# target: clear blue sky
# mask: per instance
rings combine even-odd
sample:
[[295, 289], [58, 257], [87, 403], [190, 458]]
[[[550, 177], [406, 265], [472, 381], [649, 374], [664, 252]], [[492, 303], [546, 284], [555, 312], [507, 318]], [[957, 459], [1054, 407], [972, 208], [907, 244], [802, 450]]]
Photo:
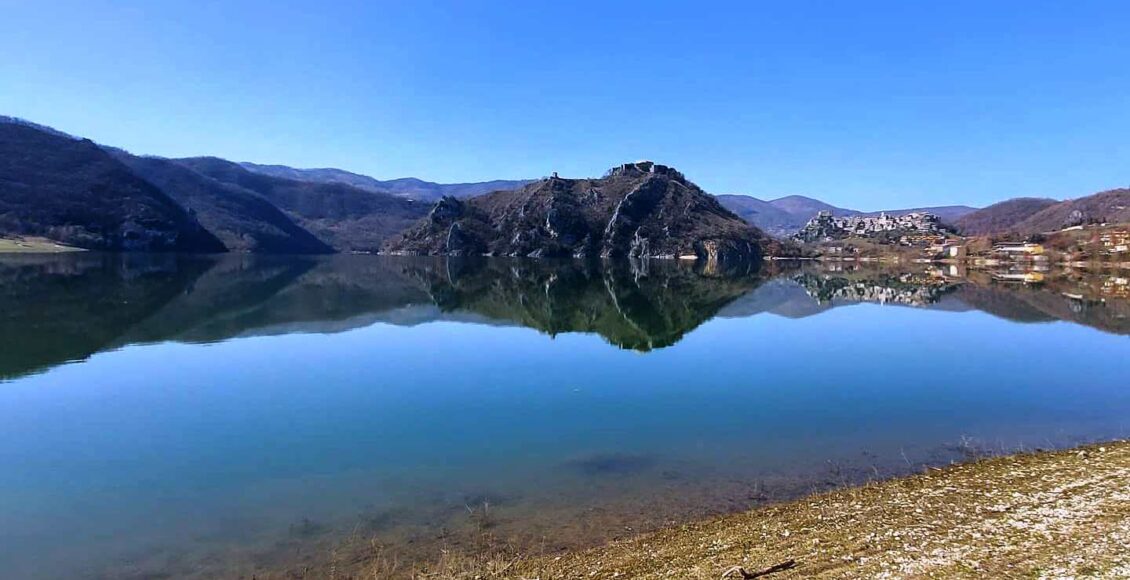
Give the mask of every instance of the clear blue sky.
[[676, 166], [709, 191], [770, 197], [798, 193], [861, 209], [948, 203], [984, 204], [1018, 195], [1074, 197], [1130, 183], [1130, 2], [1047, 1], [843, 2], [425, 2], [268, 2], [0, 0], [0, 114], [16, 115], [139, 153], [178, 156], [211, 154], [233, 159], [303, 166], [336, 166], [384, 178], [412, 175], [443, 182], [543, 176], [554, 170], [565, 176], [593, 176], [620, 162], [646, 158]]

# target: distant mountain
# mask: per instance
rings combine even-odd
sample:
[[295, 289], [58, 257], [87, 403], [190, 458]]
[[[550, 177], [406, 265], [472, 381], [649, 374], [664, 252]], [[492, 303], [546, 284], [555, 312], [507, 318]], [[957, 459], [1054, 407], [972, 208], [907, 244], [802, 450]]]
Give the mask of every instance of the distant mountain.
[[296, 223], [282, 211], [259, 194], [239, 186], [210, 178], [171, 160], [160, 158], [134, 156], [119, 150], [113, 150], [113, 154], [140, 176], [156, 186], [194, 214], [203, 226], [219, 238], [231, 252], [314, 254], [333, 252], [333, 248]]
[[776, 206], [769, 202], [745, 195], [723, 195], [715, 196], [722, 205], [746, 221], [758, 227], [770, 235], [782, 238], [790, 236], [803, 227], [807, 221], [800, 216], [789, 212]]
[[823, 211], [829, 212], [835, 217], [849, 217], [853, 216], [874, 217], [884, 213], [893, 216], [900, 216], [912, 213], [928, 213], [938, 216], [944, 223], [952, 223], [977, 209], [968, 206], [958, 205], [911, 208], [868, 212], [838, 207], [810, 197], [793, 195], [767, 201], [744, 195], [720, 195], [716, 196], [725, 207], [752, 224], [775, 236], [783, 238], [791, 236], [799, 231], [813, 218]]
[[934, 206], [910, 208], [887, 210], [868, 212], [860, 212], [858, 215], [865, 217], [876, 217], [883, 213], [892, 216], [900, 216], [912, 213], [926, 213], [934, 215], [941, 219], [942, 222], [952, 225], [958, 220], [971, 213], [978, 211], [978, 208], [962, 205], [949, 205], [947, 206]]
[[445, 197], [431, 211], [428, 218], [386, 246], [392, 252], [431, 255], [458, 255], [656, 257], [694, 256], [710, 259], [760, 259], [765, 234], [732, 213], [673, 168], [646, 162], [623, 164], [599, 179], [563, 179], [555, 176], [512, 191], [497, 192], [467, 200]]
[[159, 189], [136, 175], [127, 167], [91, 141], [78, 139], [31, 123], [0, 120], [0, 233], [42, 236], [66, 244], [89, 249], [200, 252], [222, 252], [226, 249], [223, 243], [208, 231], [185, 209]]
[[458, 198], [466, 198], [497, 191], [517, 189], [531, 182], [531, 180], [498, 180], [483, 182], [448, 184], [441, 184], [410, 177], [387, 180], [378, 180], [372, 177], [334, 168], [299, 169], [281, 165], [262, 165], [243, 161], [240, 166], [256, 173], [293, 180], [321, 183], [342, 183], [370, 191], [388, 193], [409, 199], [424, 201], [435, 201], [445, 196], [452, 196]]
[[323, 183], [280, 178], [250, 171], [236, 163], [213, 157], [174, 159], [177, 163], [209, 178], [254, 192], [283, 211], [289, 218], [337, 251], [377, 251], [385, 240], [404, 230], [428, 212], [430, 205], [384, 193], [369, 191], [343, 183]]
[[799, 195], [791, 195], [768, 201], [770, 204], [793, 215], [803, 217], [805, 222], [814, 217], [821, 211], [830, 211], [834, 217], [856, 215], [861, 212], [854, 210], [837, 207], [819, 200]]
[[1106, 191], [1077, 199], [1062, 201], [1037, 198], [1017, 198], [998, 203], [963, 217], [955, 224], [964, 235], [1028, 235], [1051, 232], [1078, 225], [1094, 223], [1130, 223], [1130, 189], [1123, 188]]
[[368, 176], [334, 168], [299, 169], [283, 165], [269, 164], [259, 164], [248, 162], [241, 162], [237, 164], [252, 172], [279, 178], [320, 183], [340, 183], [371, 191], [387, 191], [381, 186], [382, 182]]
[[450, 196], [462, 199], [499, 191], [505, 191], [517, 189], [534, 181], [532, 180], [496, 180], [484, 182], [480, 182], [449, 184], [441, 184], [425, 181], [415, 178], [399, 178], [381, 182], [388, 192], [412, 199], [435, 201], [445, 196]]

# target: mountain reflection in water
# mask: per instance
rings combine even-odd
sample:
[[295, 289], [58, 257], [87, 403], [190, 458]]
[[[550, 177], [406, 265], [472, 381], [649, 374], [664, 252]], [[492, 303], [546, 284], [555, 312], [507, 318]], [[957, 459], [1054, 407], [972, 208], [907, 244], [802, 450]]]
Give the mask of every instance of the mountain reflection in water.
[[923, 266], [915, 272], [837, 265], [794, 266], [770, 263], [760, 271], [750, 265], [706, 271], [700, 266], [677, 261], [599, 262], [349, 256], [315, 257], [234, 256], [214, 257], [143, 254], [78, 254], [0, 257], [0, 377], [10, 379], [131, 344], [171, 341], [209, 343], [247, 335], [337, 332], [378, 323], [412, 325], [441, 320], [529, 327], [552, 336], [572, 332], [595, 333], [619, 348], [645, 351], [670, 346], [710, 318], [752, 316], [767, 313], [796, 318], [815, 315], [836, 307], [865, 302], [901, 305], [953, 311], [979, 310], [1017, 322], [1068, 321], [1119, 334], [1130, 334], [1130, 290], [1125, 273], [1059, 272], [1043, 276], [1040, 284], [998, 281], [990, 272], [944, 272]]
[[524, 552], [571, 548], [833, 487], [917, 471], [983, 451], [1068, 445], [1125, 436], [1130, 407], [1127, 277], [1113, 272], [988, 273], [919, 264], [907, 270], [846, 264], [765, 264], [759, 269], [710, 267], [679, 261], [601, 263], [354, 256], [317, 257], [130, 255], [0, 256], [0, 530], [0, 569], [13, 578], [232, 577], [299, 577], [307, 565], [327, 570], [340, 542], [378, 540], [391, 557], [415, 563], [480, 544], [484, 532]]

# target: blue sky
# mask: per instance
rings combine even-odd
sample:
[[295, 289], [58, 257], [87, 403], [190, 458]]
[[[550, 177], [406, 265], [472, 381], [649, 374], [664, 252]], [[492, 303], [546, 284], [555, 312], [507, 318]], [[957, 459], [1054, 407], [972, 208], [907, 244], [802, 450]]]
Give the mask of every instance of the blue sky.
[[772, 197], [802, 193], [861, 210], [948, 203], [984, 204], [1019, 195], [1074, 197], [1130, 183], [1130, 2], [1023, 1], [871, 2], [856, 1], [708, 2], [199, 2], [0, 0], [0, 114], [16, 115], [140, 153], [176, 156], [211, 154], [237, 160], [340, 167], [385, 178], [411, 175], [444, 182], [526, 177], [595, 175], [620, 162], [646, 158], [676, 166], [709, 191]]

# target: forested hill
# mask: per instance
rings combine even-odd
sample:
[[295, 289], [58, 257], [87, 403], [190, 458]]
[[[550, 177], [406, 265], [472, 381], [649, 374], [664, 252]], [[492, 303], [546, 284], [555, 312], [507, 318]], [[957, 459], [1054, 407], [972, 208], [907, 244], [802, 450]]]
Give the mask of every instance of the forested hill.
[[111, 250], [206, 252], [223, 252], [226, 248], [223, 243], [200, 223], [193, 214], [157, 187], [142, 178], [93, 142], [72, 137], [29, 124], [8, 121], [0, 123], [0, 234], [45, 237], [67, 245], [90, 249]]

